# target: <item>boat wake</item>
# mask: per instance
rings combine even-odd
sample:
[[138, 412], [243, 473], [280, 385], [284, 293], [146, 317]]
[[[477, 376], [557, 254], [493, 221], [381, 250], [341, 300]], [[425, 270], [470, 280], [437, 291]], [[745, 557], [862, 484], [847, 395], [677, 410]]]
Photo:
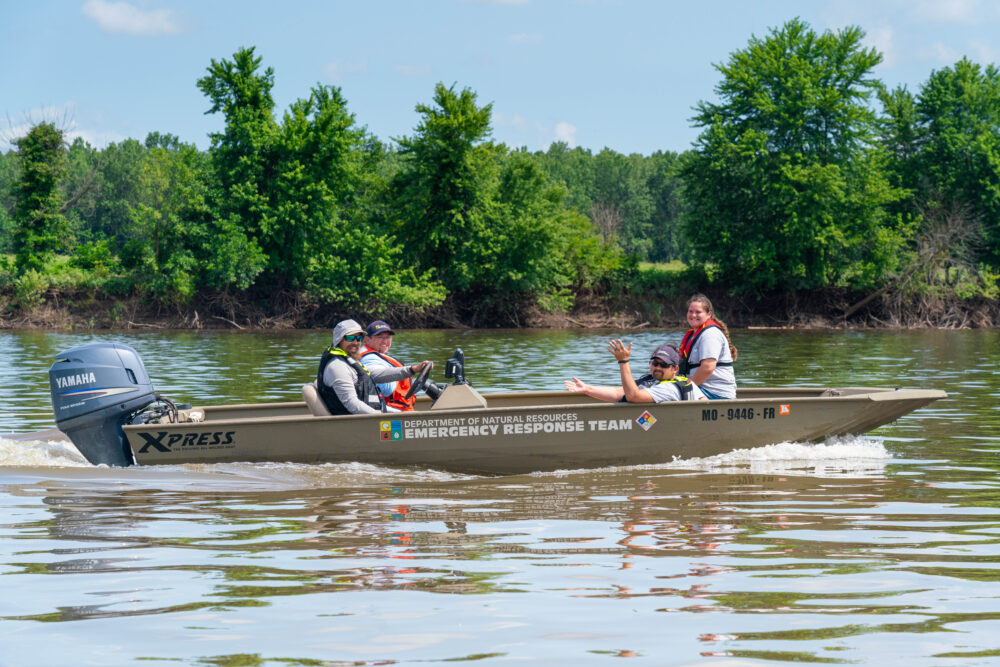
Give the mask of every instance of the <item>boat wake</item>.
[[[727, 453], [701, 458], [676, 459], [668, 463], [607, 468], [601, 469], [607, 471], [630, 470], [672, 470], [736, 474], [747, 473], [777, 475], [796, 475], [818, 477], [880, 477], [885, 475], [885, 463], [893, 458], [881, 439], [861, 435], [855, 436], [832, 437], [821, 443], [809, 443], [787, 442], [731, 451]], [[588, 472], [585, 470], [559, 470], [561, 471], [533, 473], [533, 476], [560, 475]]]
[[711, 457], [677, 460], [660, 467], [675, 469], [690, 469], [725, 473], [750, 472], [761, 474], [795, 474], [822, 477], [859, 477], [880, 476], [884, 474], [886, 462], [892, 459], [892, 454], [886, 449], [882, 440], [865, 436], [830, 437], [824, 443], [806, 443], [786, 442], [747, 449], [740, 449]]
[[[627, 467], [627, 469], [669, 470], [723, 473], [742, 473], [800, 475], [819, 477], [868, 477], [884, 475], [885, 465], [892, 457], [880, 439], [863, 436], [828, 438], [824, 443], [803, 443], [787, 442], [739, 450], [704, 458], [679, 459], [668, 463]], [[191, 464], [163, 467], [251, 480], [267, 484], [315, 487], [338, 486], [369, 486], [373, 483], [394, 483], [445, 482], [472, 479], [477, 476], [426, 469], [396, 468], [357, 463], [300, 464], [289, 463], [221, 463], [217, 464]], [[68, 440], [31, 440], [0, 437], [0, 467], [93, 468]], [[532, 476], [564, 475], [575, 471], [561, 470], [547, 473], [533, 473]]]
[[11, 467], [93, 467], [79, 452], [68, 439], [40, 440], [0, 438], [0, 466]]
[[[148, 467], [141, 466], [125, 469], [91, 465], [68, 439], [31, 439], [24, 436], [0, 437], [0, 468], [32, 468], [51, 469], [82, 468], [98, 474], [110, 472], [118, 482], [140, 485], [155, 484], [159, 487], [188, 483], [192, 480], [210, 484], [217, 490], [233, 485], [244, 490], [249, 486], [257, 490], [266, 489], [370, 487], [374, 485], [392, 486], [425, 482], [446, 482], [473, 479], [477, 476], [426, 469], [393, 468], [361, 463], [300, 464], [296, 463], [227, 463], [164, 465]], [[56, 474], [54, 470], [46, 475]]]

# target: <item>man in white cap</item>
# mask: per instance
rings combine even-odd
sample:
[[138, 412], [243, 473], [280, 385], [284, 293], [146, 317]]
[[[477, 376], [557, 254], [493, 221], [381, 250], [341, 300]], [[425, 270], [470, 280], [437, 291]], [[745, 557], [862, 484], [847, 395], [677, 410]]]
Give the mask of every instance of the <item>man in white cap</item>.
[[333, 329], [333, 345], [326, 350], [321, 358], [317, 374], [317, 390], [327, 408], [333, 415], [378, 413], [384, 411], [384, 401], [375, 382], [391, 382], [409, 378], [421, 371], [430, 362], [426, 361], [410, 366], [368, 369], [360, 362], [360, 351], [365, 337], [364, 330], [355, 320], [340, 321]]
[[679, 355], [676, 349], [669, 345], [661, 345], [654, 350], [649, 361], [650, 373], [636, 381], [632, 376], [630, 365], [631, 343], [626, 347], [620, 339], [609, 341], [608, 349], [618, 361], [622, 383], [619, 387], [588, 385], [574, 377], [571, 381], [565, 381], [565, 386], [568, 391], [585, 394], [597, 399], [611, 402], [648, 403], [682, 400], [707, 400], [707, 398], [688, 378], [678, 375]]
[[[365, 345], [361, 351], [361, 362], [370, 370], [377, 368], [398, 368], [405, 365], [387, 353], [392, 345], [394, 333], [389, 324], [381, 320], [376, 320], [368, 325], [366, 329]], [[408, 378], [396, 382], [378, 383], [379, 390], [385, 400], [387, 411], [409, 411], [414, 409], [415, 401], [415, 396], [405, 397], [411, 386], [411, 382]]]

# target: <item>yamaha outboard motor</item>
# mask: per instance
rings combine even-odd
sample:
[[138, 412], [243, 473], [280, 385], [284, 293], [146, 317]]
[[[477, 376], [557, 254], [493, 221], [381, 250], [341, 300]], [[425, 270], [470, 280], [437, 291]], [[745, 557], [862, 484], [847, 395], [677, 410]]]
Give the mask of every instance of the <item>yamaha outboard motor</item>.
[[134, 413], [157, 400], [152, 384], [140, 358], [134, 349], [126, 345], [114, 343], [95, 343], [74, 348], [57, 355], [57, 360], [49, 370], [50, 389], [57, 427], [66, 434], [86, 459], [93, 464], [128, 466], [134, 463], [133, 455], [121, 427]]

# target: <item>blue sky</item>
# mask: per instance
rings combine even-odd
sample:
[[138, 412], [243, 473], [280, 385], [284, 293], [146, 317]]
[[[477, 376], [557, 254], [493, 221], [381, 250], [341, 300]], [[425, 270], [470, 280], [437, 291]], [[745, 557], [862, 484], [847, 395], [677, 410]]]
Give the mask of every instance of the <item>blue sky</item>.
[[915, 92], [933, 70], [949, 66], [963, 56], [984, 64], [1000, 61], [1000, 2], [989, 0], [729, 0], [676, 2], [669, 0], [310, 0], [275, 2], [253, 0], [0, 0], [0, 152], [32, 124], [45, 119], [99, 147], [128, 138], [144, 139], [148, 131], [170, 132], [205, 149], [209, 133], [223, 128], [221, 115], [204, 115], [210, 104], [195, 85], [213, 59], [230, 58], [237, 49], [251, 45], [275, 73], [274, 97], [279, 115], [317, 83], [340, 85], [358, 123], [385, 141], [412, 134], [419, 118], [414, 105], [431, 101], [436, 81], [475, 91], [481, 104], [493, 102], [493, 138], [513, 146], [543, 149], [556, 139], [597, 151], [605, 147], [624, 153], [687, 149], [699, 132], [688, 121], [698, 100], [713, 100], [719, 77], [713, 66], [745, 46], [752, 35], [762, 36], [796, 15], [820, 31], [858, 24], [886, 58], [875, 74], [892, 87], [903, 83]]

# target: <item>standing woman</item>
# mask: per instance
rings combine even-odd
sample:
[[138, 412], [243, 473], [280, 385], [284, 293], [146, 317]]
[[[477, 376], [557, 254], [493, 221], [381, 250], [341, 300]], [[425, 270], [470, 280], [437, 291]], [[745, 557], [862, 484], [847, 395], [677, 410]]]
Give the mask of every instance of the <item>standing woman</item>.
[[701, 294], [695, 294], [688, 302], [687, 318], [690, 328], [683, 338], [679, 348], [680, 358], [680, 374], [689, 377], [709, 399], [736, 399], [736, 383], [734, 371], [732, 366], [738, 355], [736, 347], [732, 345], [727, 327], [722, 321], [714, 317], [711, 303], [707, 297]]

